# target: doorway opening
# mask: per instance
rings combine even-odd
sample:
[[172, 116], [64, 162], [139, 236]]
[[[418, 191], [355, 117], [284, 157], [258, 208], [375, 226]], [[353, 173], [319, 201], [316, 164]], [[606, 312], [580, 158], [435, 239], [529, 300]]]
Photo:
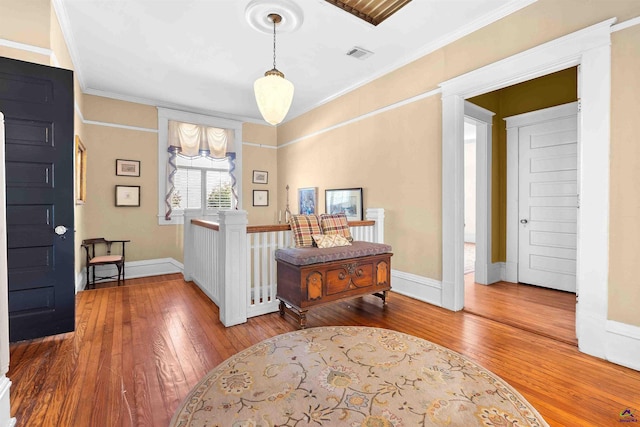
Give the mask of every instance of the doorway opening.
[[464, 306], [463, 248], [464, 244], [463, 160], [462, 156], [464, 108], [465, 99], [579, 65], [578, 85], [581, 102], [581, 118], [578, 129], [582, 142], [578, 155], [581, 172], [578, 187], [580, 202], [577, 221], [578, 232], [576, 279], [580, 299], [576, 309], [576, 328], [580, 351], [603, 358], [607, 333], [606, 324], [608, 292], [608, 267], [609, 171], [610, 124], [611, 36], [611, 25], [615, 22], [613, 18], [441, 83], [443, 112], [442, 135], [442, 270], [441, 305], [449, 310], [461, 310]]
[[[576, 236], [575, 221], [577, 205], [576, 183], [577, 169], [576, 153], [577, 141], [576, 128], [577, 66], [471, 98], [466, 101], [496, 113], [492, 118], [494, 138], [488, 142], [493, 148], [492, 168], [489, 173], [495, 185], [485, 194], [478, 194], [478, 197], [487, 197], [487, 204], [493, 206], [488, 228], [493, 230], [493, 245], [486, 249], [497, 265], [507, 265], [506, 272], [484, 280], [477, 280], [468, 265], [474, 255], [476, 228], [475, 213], [476, 197], [476, 123], [483, 124], [469, 116], [464, 117], [464, 253], [465, 311], [575, 345], [577, 344], [575, 329], [575, 291], [572, 295], [539, 287], [566, 289], [565, 283], [575, 282]], [[535, 173], [529, 171], [530, 159], [518, 158], [518, 144], [522, 155], [531, 152]], [[518, 215], [518, 199], [521, 204], [531, 201], [532, 207], [524, 206]], [[513, 255], [517, 254], [520, 240], [520, 265]], [[521, 235], [509, 231], [511, 226], [519, 230]], [[556, 130], [558, 119], [564, 128]], [[535, 142], [534, 149], [528, 150], [530, 142]], [[572, 133], [565, 130], [567, 120]], [[541, 281], [529, 280], [541, 276]], [[512, 127], [513, 123], [520, 124], [518, 128]], [[516, 212], [517, 218], [513, 216], [513, 205]], [[535, 193], [529, 195], [530, 187]]]

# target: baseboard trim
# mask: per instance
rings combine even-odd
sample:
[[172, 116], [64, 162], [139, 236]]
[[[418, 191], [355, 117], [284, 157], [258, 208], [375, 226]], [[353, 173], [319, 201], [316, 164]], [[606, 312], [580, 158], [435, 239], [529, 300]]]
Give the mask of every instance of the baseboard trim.
[[635, 370], [640, 371], [640, 360], [637, 358], [640, 353], [640, 327], [627, 324], [611, 320], [607, 320], [606, 325], [606, 336], [607, 342], [605, 350], [606, 354], [605, 358], [612, 362]]
[[392, 291], [439, 307], [442, 307], [442, 282], [425, 277], [392, 269], [391, 271], [392, 285]]
[[488, 275], [488, 283], [490, 284], [506, 280], [506, 262], [497, 262], [489, 264]]
[[16, 425], [16, 419], [10, 417], [10, 388], [12, 383], [6, 376], [2, 375], [0, 378], [0, 426], [5, 427], [12, 427]]
[[[162, 258], [156, 259], [125, 262], [125, 267], [126, 279], [130, 279], [167, 274], [182, 273], [184, 268], [183, 264], [172, 258]], [[116, 275], [117, 271], [116, 267], [112, 265], [106, 265], [96, 267], [96, 274], [102, 276]], [[76, 277], [76, 291], [86, 289], [86, 271], [80, 272], [80, 277]], [[80, 285], [77, 283], [80, 279]]]

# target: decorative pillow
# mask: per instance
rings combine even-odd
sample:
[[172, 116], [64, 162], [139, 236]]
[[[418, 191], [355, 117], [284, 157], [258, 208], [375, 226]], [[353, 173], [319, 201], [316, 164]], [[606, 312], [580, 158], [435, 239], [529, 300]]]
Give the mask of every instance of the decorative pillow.
[[296, 248], [307, 247], [313, 247], [314, 244], [313, 235], [321, 234], [321, 231], [317, 215], [293, 215], [290, 221], [290, 224], [294, 239], [295, 246]]
[[334, 247], [349, 246], [353, 244], [348, 241], [345, 237], [339, 234], [333, 234], [331, 235], [312, 235], [313, 239], [317, 245], [318, 248], [330, 248]]
[[349, 242], [353, 241], [346, 216], [344, 213], [339, 213], [337, 214], [322, 214], [320, 217], [320, 225], [322, 230], [322, 234], [329, 235], [333, 235], [337, 234], [342, 236], [346, 238]]

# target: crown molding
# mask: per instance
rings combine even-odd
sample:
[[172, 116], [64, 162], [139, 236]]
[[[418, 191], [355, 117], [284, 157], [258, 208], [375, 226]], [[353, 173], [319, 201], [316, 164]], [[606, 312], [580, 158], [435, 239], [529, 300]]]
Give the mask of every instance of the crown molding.
[[83, 73], [80, 57], [76, 48], [76, 43], [71, 28], [68, 16], [62, 0], [51, 0], [53, 7], [55, 13], [62, 32], [65, 43], [73, 64], [75, 75], [83, 92], [85, 92], [86, 88], [87, 88], [85, 79]]

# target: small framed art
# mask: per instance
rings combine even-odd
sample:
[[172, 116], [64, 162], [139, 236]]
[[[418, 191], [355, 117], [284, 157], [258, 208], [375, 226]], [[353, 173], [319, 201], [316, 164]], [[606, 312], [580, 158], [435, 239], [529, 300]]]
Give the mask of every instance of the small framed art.
[[252, 183], [261, 184], [267, 184], [268, 182], [268, 171], [253, 170], [253, 174]]
[[133, 160], [117, 159], [116, 162], [116, 176], [129, 176], [140, 177], [140, 161]]
[[299, 214], [306, 215], [311, 215], [316, 214], [317, 198], [317, 188], [313, 187], [311, 188], [302, 188], [298, 189]]
[[325, 195], [326, 213], [330, 214], [341, 213], [345, 213], [348, 220], [357, 221], [362, 220], [363, 214], [362, 188], [348, 188], [346, 189], [337, 189], [325, 190]]
[[115, 185], [115, 207], [140, 207], [140, 186], [129, 186]]
[[253, 190], [253, 206], [268, 206], [269, 204], [269, 191], [267, 190]]

